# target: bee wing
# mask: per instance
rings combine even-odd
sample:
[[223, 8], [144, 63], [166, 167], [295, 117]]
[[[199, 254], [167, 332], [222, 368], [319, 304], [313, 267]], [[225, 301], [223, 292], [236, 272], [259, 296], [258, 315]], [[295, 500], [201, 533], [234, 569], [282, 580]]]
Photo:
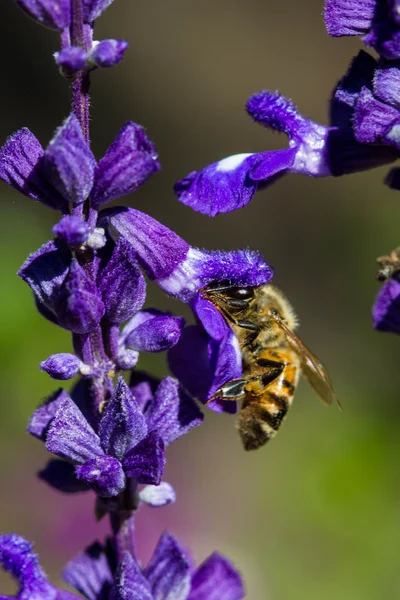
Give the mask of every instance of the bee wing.
[[278, 318], [276, 318], [277, 322], [284, 331], [289, 343], [299, 356], [301, 363], [302, 372], [309, 382], [317, 394], [324, 403], [330, 405], [334, 399], [341, 410], [342, 407], [333, 389], [331, 380], [326, 368], [311, 352], [295, 334]]

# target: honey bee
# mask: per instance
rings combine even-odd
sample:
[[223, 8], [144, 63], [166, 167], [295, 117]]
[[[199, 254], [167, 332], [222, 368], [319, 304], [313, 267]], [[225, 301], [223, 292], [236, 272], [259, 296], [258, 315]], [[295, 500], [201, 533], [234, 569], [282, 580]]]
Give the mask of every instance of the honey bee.
[[331, 380], [325, 368], [315, 356], [310, 352], [293, 331], [299, 323], [289, 302], [280, 290], [268, 284], [256, 287], [238, 287], [227, 284], [210, 285], [202, 291], [202, 295], [216, 306], [233, 330], [238, 339], [243, 361], [243, 378], [226, 382], [210, 399], [241, 400], [242, 404], [237, 425], [245, 450], [252, 450], [261, 447], [275, 435], [292, 403], [300, 372], [304, 375], [322, 401], [327, 404], [331, 404], [333, 399], [340, 404], [333, 390]]

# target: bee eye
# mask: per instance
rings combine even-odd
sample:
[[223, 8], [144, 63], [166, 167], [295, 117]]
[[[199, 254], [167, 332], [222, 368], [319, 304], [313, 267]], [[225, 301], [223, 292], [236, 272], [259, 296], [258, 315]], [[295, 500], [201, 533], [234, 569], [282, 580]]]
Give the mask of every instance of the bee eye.
[[238, 299], [245, 300], [254, 298], [254, 290], [252, 287], [242, 288], [238, 288], [232, 288], [229, 292], [229, 297], [236, 299]]

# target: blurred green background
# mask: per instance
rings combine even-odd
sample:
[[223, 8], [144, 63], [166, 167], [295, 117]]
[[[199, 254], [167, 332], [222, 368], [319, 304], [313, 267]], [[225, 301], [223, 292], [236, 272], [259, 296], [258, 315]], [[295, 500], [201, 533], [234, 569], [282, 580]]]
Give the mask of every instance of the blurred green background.
[[[293, 408], [278, 437], [261, 451], [244, 454], [231, 417], [208, 414], [204, 425], [169, 448], [166, 479], [175, 485], [179, 502], [161, 510], [142, 509], [137, 522], [142, 559], [147, 560], [161, 531], [168, 528], [192, 549], [198, 562], [215, 549], [225, 553], [241, 568], [251, 600], [395, 600], [400, 594], [399, 546], [400, 518], [398, 365], [400, 346], [398, 337], [372, 331], [371, 308], [377, 290], [375, 258], [398, 245], [399, 198], [381, 183], [386, 169], [344, 178], [320, 180], [290, 175], [260, 194], [245, 209], [213, 219], [195, 213], [178, 202], [172, 192], [173, 182], [193, 170], [230, 154], [284, 147], [287, 140], [254, 124], [243, 109], [247, 97], [263, 88], [276, 89], [294, 100], [305, 115], [326, 124], [329, 92], [360, 46], [357, 39], [330, 40], [324, 29], [321, 0], [275, 2], [266, 0], [155, 0], [148, 2], [117, 0], [97, 23], [95, 39], [111, 37], [129, 40], [130, 47], [121, 66], [93, 76], [92, 137], [95, 154], [99, 158], [127, 119], [143, 124], [159, 149], [163, 170], [125, 202], [164, 222], [193, 245], [213, 249], [250, 247], [261, 250], [276, 270], [276, 283], [286, 292], [301, 318], [300, 336], [328, 366], [344, 411], [320, 405], [305, 382], [301, 382]], [[38, 402], [57, 387], [37, 366], [51, 353], [70, 350], [69, 335], [37, 316], [29, 289], [14, 275], [28, 254], [48, 239], [57, 214], [1, 186], [1, 385], [3, 398], [0, 407], [0, 531], [15, 531], [33, 540], [53, 581], [59, 581], [62, 565], [96, 537], [106, 535], [107, 523], [95, 524], [91, 494], [65, 497], [35, 480], [35, 474], [47, 458], [41, 444], [23, 432], [28, 419]], [[68, 83], [58, 76], [51, 54], [58, 49], [58, 36], [33, 24], [12, 2], [6, 2], [0, 22], [0, 53], [3, 57], [0, 132], [1, 140], [21, 126], [29, 126], [46, 146], [54, 129], [68, 113]], [[149, 285], [148, 304], [188, 315], [186, 309]], [[144, 357], [139, 365], [161, 375], [166, 372], [162, 357]], [[0, 574], [0, 593], [11, 593], [14, 587], [8, 578]]]

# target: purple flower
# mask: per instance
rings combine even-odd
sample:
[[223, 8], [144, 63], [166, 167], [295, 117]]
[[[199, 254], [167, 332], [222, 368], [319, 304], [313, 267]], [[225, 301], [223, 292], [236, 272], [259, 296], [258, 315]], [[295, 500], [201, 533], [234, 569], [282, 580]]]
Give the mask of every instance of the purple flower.
[[16, 3], [32, 18], [39, 23], [51, 29], [62, 30], [69, 26], [71, 18], [71, 0], [15, 0]]
[[83, 372], [85, 368], [79, 358], [72, 354], [66, 353], [59, 353], [51, 356], [40, 364], [41, 369], [49, 374], [52, 378], [60, 380], [67, 380], [77, 375], [80, 371]]
[[30, 198], [37, 200], [52, 208], [68, 212], [68, 203], [79, 204], [85, 201], [90, 195], [94, 204], [105, 203], [135, 190], [160, 168], [155, 147], [148, 139], [143, 128], [131, 122], [125, 125], [102, 159], [97, 165], [89, 146], [84, 139], [81, 128], [75, 116], [71, 114], [57, 131], [45, 152], [40, 143], [28, 129], [24, 128], [9, 137], [0, 151], [0, 179]]
[[251, 97], [247, 103], [247, 111], [254, 120], [269, 128], [285, 133], [289, 139], [289, 148], [265, 152], [234, 155], [206, 167], [198, 172], [194, 171], [175, 184], [175, 191], [180, 201], [197, 211], [211, 216], [232, 211], [247, 205], [259, 187], [265, 187], [286, 173], [298, 173], [317, 177], [341, 174], [365, 169], [395, 160], [397, 155], [392, 149], [367, 147], [356, 141], [350, 127], [345, 127], [333, 118], [331, 127], [322, 126], [302, 116], [291, 102], [277, 93], [264, 91]]
[[53, 227], [52, 232], [68, 245], [73, 247], [82, 245], [87, 242], [89, 235], [89, 228], [86, 222], [75, 216], [65, 216]]
[[[75, 600], [79, 597], [72, 593], [58, 589], [49, 582], [44, 572], [39, 563], [38, 557], [33, 551], [33, 545], [23, 538], [15, 534], [0, 536], [0, 562], [4, 569], [10, 573], [17, 581], [19, 585], [19, 590], [15, 598], [22, 600]], [[1, 600], [6, 600], [7, 596], [1, 596]]]
[[[94, 544], [67, 565], [64, 575], [66, 581], [90, 600], [126, 600], [239, 600], [244, 597], [245, 591], [239, 574], [233, 565], [222, 555], [215, 553], [210, 556], [196, 570], [192, 566], [192, 561], [188, 553], [170, 533], [164, 533], [147, 567], [143, 570], [127, 551], [113, 578], [105, 549], [98, 543]], [[99, 596], [103, 592], [105, 596]]]
[[96, 66], [100, 68], [108, 68], [116, 65], [122, 60], [125, 52], [128, 47], [128, 42], [121, 40], [110, 39], [97, 42], [94, 43], [88, 59]]
[[[125, 487], [127, 478], [134, 478], [136, 482], [159, 486], [165, 462], [164, 448], [202, 422], [202, 415], [194, 402], [183, 391], [176, 380], [168, 376], [148, 393], [143, 404], [143, 388], [148, 382], [145, 376], [134, 374], [130, 390], [121, 377], [112, 397], [104, 409], [98, 426], [88, 422], [73, 400], [64, 392], [58, 392], [35, 411], [27, 431], [46, 442], [46, 448], [63, 459], [76, 464], [75, 473], [64, 466], [64, 462], [51, 463], [41, 475], [46, 481], [58, 489], [81, 492], [86, 486], [74, 485], [73, 480], [75, 476], [102, 497], [107, 498], [118, 495]], [[174, 492], [167, 483], [157, 492], [150, 488], [144, 491], [140, 499], [154, 506], [161, 506], [174, 500]], [[136, 389], [139, 385], [139, 398], [136, 400]]]
[[82, 0], [84, 21], [91, 23], [101, 15], [105, 11], [107, 7], [111, 5], [114, 0]]
[[[174, 374], [180, 378], [189, 392], [203, 401], [207, 400], [228, 380], [240, 377], [242, 372], [241, 357], [237, 339], [217, 309], [202, 296], [202, 290], [211, 283], [226, 281], [239, 286], [256, 286], [265, 284], [271, 279], [273, 271], [260, 254], [249, 250], [243, 250], [227, 252], [202, 250], [190, 247], [183, 239], [150, 216], [133, 209], [114, 208], [104, 211], [100, 216], [100, 222], [106, 227], [110, 226], [135, 250], [139, 262], [150, 279], [154, 279], [163, 290], [189, 304], [201, 326], [184, 330], [181, 340], [170, 354], [170, 365]], [[236, 403], [215, 401], [209, 404], [210, 409], [218, 410], [236, 411]]]
[[389, 59], [400, 58], [400, 16], [398, 0], [326, 0], [325, 7], [325, 22], [328, 33], [333, 36], [362, 36], [363, 43], [373, 48], [380, 54]]

